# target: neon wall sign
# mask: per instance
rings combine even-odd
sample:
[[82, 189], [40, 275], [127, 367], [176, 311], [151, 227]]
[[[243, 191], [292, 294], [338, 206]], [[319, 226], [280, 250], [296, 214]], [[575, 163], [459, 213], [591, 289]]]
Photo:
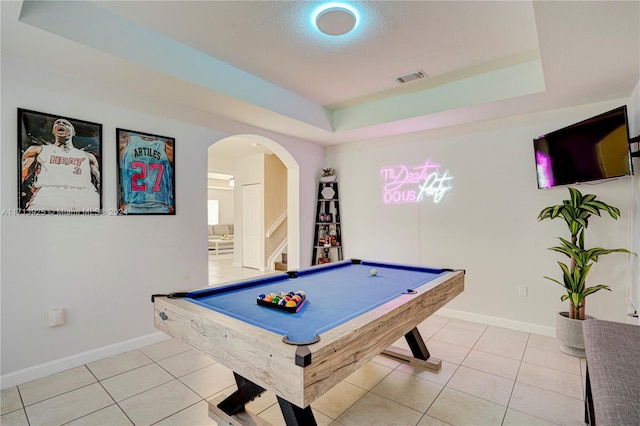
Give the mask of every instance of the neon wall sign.
[[395, 204], [416, 203], [425, 198], [431, 197], [435, 204], [440, 203], [448, 192], [452, 189], [451, 182], [453, 178], [447, 170], [441, 173], [440, 164], [432, 162], [430, 158], [423, 163], [413, 166], [408, 166], [404, 164], [383, 167], [379, 170], [383, 180], [383, 200], [385, 204]]

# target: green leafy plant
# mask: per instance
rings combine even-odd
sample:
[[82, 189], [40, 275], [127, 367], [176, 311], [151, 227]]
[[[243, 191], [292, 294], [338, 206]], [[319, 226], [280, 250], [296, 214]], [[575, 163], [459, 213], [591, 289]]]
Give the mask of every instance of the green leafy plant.
[[570, 200], [563, 200], [562, 204], [544, 208], [538, 216], [538, 220], [561, 218], [565, 221], [571, 234], [571, 241], [559, 237], [560, 245], [548, 249], [564, 254], [570, 259], [569, 266], [559, 261], [558, 263], [563, 273], [563, 281], [548, 277], [544, 277], [562, 286], [567, 293], [561, 296], [562, 301], [570, 300], [569, 318], [584, 320], [585, 316], [585, 297], [602, 289], [610, 291], [610, 287], [602, 284], [590, 287], [585, 283], [594, 263], [598, 261], [599, 256], [616, 252], [632, 254], [629, 250], [621, 248], [615, 249], [607, 249], [599, 247], [585, 249], [585, 231], [592, 215], [601, 216], [601, 211], [607, 212], [616, 221], [620, 215], [619, 209], [597, 199], [596, 195], [590, 194], [584, 195], [575, 188], [569, 188]]
[[326, 169], [322, 169], [322, 176], [325, 177], [332, 176], [336, 174], [336, 172], [334, 168], [324, 168]]

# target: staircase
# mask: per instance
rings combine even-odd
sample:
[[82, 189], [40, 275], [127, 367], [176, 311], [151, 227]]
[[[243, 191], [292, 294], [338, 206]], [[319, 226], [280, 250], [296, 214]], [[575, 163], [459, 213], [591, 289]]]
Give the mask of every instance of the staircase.
[[275, 269], [281, 271], [286, 271], [288, 270], [287, 259], [287, 253], [282, 253], [281, 256], [281, 261], [276, 261], [275, 264]]

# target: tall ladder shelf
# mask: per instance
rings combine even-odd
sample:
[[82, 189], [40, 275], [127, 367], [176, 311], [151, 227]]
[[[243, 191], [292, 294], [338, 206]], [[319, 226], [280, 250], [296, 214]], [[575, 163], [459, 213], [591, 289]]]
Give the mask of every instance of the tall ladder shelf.
[[343, 249], [341, 237], [341, 230], [338, 186], [337, 182], [324, 182], [320, 181], [318, 185], [316, 214], [312, 260], [312, 265], [328, 263], [340, 260], [343, 260]]

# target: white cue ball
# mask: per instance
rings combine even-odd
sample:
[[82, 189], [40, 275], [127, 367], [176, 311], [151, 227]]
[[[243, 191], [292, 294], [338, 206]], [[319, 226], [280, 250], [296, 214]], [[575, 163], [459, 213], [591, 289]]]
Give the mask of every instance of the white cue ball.
[[370, 270], [370, 274], [373, 276], [376, 276], [377, 274], [377, 270], [374, 268]]

